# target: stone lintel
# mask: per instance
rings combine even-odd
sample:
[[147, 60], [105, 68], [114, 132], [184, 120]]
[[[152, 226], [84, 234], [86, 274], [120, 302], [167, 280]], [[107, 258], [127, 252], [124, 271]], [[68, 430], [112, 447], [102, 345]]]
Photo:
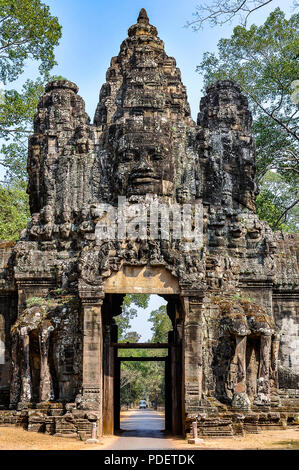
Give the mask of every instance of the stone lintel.
[[105, 293], [128, 293], [165, 294], [179, 294], [180, 290], [177, 278], [172, 275], [168, 270], [160, 266], [148, 266], [150, 265], [142, 266], [124, 265], [121, 270], [116, 273], [113, 273], [104, 283], [104, 287]]

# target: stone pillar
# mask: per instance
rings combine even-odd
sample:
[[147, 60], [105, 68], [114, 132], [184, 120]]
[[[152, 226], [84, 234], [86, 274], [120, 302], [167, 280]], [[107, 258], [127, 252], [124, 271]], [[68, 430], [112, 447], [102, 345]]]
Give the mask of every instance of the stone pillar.
[[274, 391], [278, 391], [279, 387], [278, 376], [278, 362], [279, 352], [280, 338], [279, 334], [275, 334], [272, 338], [271, 349], [271, 375], [273, 386], [272, 384]]
[[29, 329], [26, 327], [21, 327], [19, 334], [20, 341], [21, 359], [21, 368], [20, 372], [21, 380], [21, 384], [20, 403], [26, 404], [31, 402], [32, 396], [32, 386], [30, 368], [30, 364], [29, 341]]
[[49, 340], [51, 331], [53, 331], [53, 325], [48, 325], [42, 328], [39, 332], [40, 359], [40, 402], [50, 401], [53, 397], [53, 392], [51, 376], [50, 372], [48, 359], [49, 359], [48, 355], [49, 351]]
[[[180, 435], [182, 431], [182, 402], [181, 398], [182, 392], [181, 379], [182, 375], [181, 366], [181, 347], [180, 343], [176, 341], [174, 344], [169, 346], [170, 371], [170, 380], [171, 388], [170, 392], [171, 396], [171, 430], [174, 435]], [[178, 336], [177, 332], [174, 332], [174, 339]]]
[[99, 417], [100, 422], [99, 425], [100, 433], [102, 429], [102, 419], [101, 415], [102, 405], [102, 326], [101, 307], [102, 301], [98, 301], [98, 304], [92, 304], [84, 303], [82, 307], [83, 309], [83, 377], [82, 394], [83, 392], [81, 408], [88, 410], [93, 410]]
[[260, 359], [258, 375], [257, 386], [257, 394], [254, 400], [254, 405], [269, 405], [271, 401], [270, 396], [270, 383], [269, 379], [270, 367], [271, 335], [264, 335], [264, 334], [260, 336]]
[[247, 395], [246, 386], [246, 347], [247, 337], [238, 335], [236, 337], [236, 349], [235, 354], [237, 361], [237, 377], [235, 385], [233, 398], [232, 402], [232, 406], [235, 408], [246, 410], [250, 408], [250, 401]]
[[199, 407], [202, 393], [202, 323], [201, 318], [202, 298], [193, 297], [189, 297], [188, 301], [185, 301], [185, 314], [184, 329], [183, 352], [185, 383], [185, 388], [184, 392], [185, 398], [185, 414], [197, 412]]
[[19, 345], [20, 341], [18, 332], [14, 331], [11, 336], [11, 345], [12, 343], [11, 349], [12, 367], [12, 371], [10, 387], [10, 408], [14, 408], [17, 404], [19, 400], [20, 396], [20, 386], [21, 382], [20, 377], [20, 366], [18, 353], [19, 351]]
[[114, 435], [114, 357], [117, 353], [111, 345], [112, 339], [112, 330], [115, 325], [105, 325], [104, 331], [103, 346], [103, 372], [104, 376], [103, 385], [104, 388], [103, 393], [104, 395], [103, 400], [103, 435]]
[[173, 431], [172, 430], [172, 420], [171, 422], [172, 414], [172, 401], [171, 380], [171, 376], [170, 357], [168, 356], [165, 361], [165, 430], [169, 432]]

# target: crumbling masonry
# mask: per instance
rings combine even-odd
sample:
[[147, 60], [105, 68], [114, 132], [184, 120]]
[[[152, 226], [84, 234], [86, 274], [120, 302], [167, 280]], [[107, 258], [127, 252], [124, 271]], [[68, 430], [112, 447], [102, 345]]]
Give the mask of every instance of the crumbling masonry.
[[[156, 293], [166, 298], [173, 329], [169, 334], [169, 355], [166, 427], [174, 433], [189, 433], [191, 420], [198, 419], [199, 434], [206, 436], [232, 435], [298, 424], [299, 403], [298, 264], [298, 236], [275, 232], [255, 214], [255, 149], [247, 100], [235, 83], [224, 80], [210, 86], [201, 101], [197, 124], [192, 120], [186, 94], [175, 59], [166, 55], [163, 44], [142, 8], [136, 25], [131, 26], [117, 56], [112, 58], [91, 125], [76, 85], [64, 80], [49, 83], [39, 102], [34, 122], [34, 133], [29, 140], [28, 168], [31, 220], [17, 243], [0, 243], [0, 424], [22, 424], [27, 430], [40, 430], [57, 435], [90, 436], [93, 421], [97, 423], [98, 434], [114, 432], [117, 420], [116, 326], [113, 317], [119, 313], [125, 293]], [[116, 207], [119, 196], [126, 196], [129, 217], [138, 202], [148, 206], [155, 201], [167, 206], [188, 204], [202, 209], [202, 245], [186, 251], [186, 241], [173, 236], [141, 239], [97, 239], [95, 227], [101, 218], [99, 203], [107, 203]]]

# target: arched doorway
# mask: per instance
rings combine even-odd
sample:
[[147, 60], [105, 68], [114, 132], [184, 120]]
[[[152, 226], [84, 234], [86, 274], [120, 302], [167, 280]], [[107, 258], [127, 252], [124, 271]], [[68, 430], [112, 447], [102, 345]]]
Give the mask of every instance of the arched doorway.
[[[164, 267], [132, 266], [124, 266], [121, 271], [108, 278], [104, 285], [105, 295], [102, 307], [103, 337], [103, 434], [112, 435], [120, 429], [120, 370], [121, 362], [131, 358], [119, 357], [118, 352], [120, 348], [127, 349], [164, 349], [168, 352], [163, 360], [165, 364], [165, 429], [174, 434], [183, 434], [183, 372], [182, 349], [182, 330], [183, 308], [180, 300], [178, 281]], [[129, 293], [160, 294], [167, 302], [167, 313], [172, 322], [173, 330], [169, 332], [167, 343], [118, 343], [117, 326], [113, 321], [113, 317], [121, 313], [121, 307], [124, 296]]]

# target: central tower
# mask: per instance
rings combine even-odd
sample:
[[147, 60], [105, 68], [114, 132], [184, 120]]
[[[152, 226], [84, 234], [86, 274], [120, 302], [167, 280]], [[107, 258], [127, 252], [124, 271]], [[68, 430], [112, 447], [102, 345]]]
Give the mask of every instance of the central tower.
[[192, 135], [196, 126], [190, 116], [190, 109], [187, 99], [186, 90], [181, 80], [181, 75], [174, 58], [167, 56], [164, 49], [164, 43], [158, 36], [156, 27], [150, 25], [146, 11], [142, 8], [136, 24], [129, 28], [128, 37], [121, 45], [118, 56], [112, 58], [106, 77], [106, 82], [101, 89], [100, 96], [93, 123], [103, 131], [102, 144], [105, 149], [104, 160], [111, 173], [109, 187], [114, 190], [108, 195], [113, 199], [119, 195], [143, 195], [150, 193], [175, 199], [187, 194], [190, 199], [196, 196], [194, 172], [196, 157], [191, 147]]

